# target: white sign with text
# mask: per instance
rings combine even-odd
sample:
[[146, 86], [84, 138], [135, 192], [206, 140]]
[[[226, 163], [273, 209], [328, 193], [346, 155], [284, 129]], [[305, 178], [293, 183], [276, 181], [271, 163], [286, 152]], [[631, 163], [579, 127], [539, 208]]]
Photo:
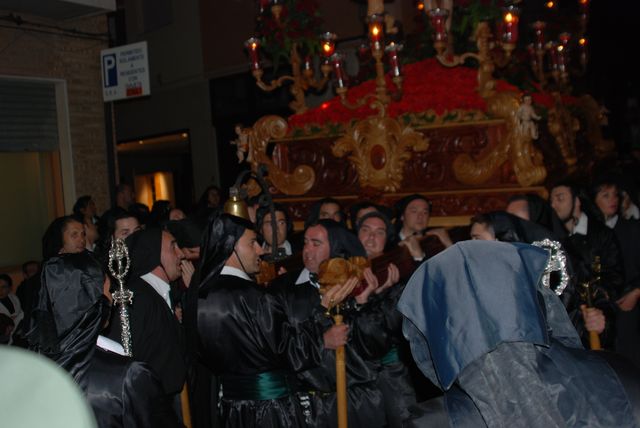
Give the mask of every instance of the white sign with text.
[[147, 46], [147, 42], [144, 41], [101, 51], [102, 76], [103, 88], [103, 97], [105, 102], [138, 97], [150, 95], [149, 72]]

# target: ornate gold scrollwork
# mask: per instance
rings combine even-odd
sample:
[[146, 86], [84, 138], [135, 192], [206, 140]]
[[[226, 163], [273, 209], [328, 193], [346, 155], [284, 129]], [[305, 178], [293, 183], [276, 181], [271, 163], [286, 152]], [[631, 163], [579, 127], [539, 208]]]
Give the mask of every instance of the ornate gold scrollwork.
[[492, 151], [476, 161], [468, 154], [462, 154], [453, 161], [453, 169], [455, 177], [462, 183], [475, 185], [480, 184], [489, 179], [502, 164], [510, 159], [518, 182], [522, 186], [529, 186], [540, 183], [546, 178], [547, 171], [543, 164], [542, 153], [534, 147], [531, 134], [518, 125], [518, 119], [517, 114], [520, 107], [520, 101], [517, 95], [513, 93], [497, 93], [487, 99], [488, 113], [492, 116], [504, 119], [506, 123], [507, 133]]
[[584, 113], [586, 118], [585, 123], [585, 129], [587, 138], [591, 146], [594, 147], [597, 157], [603, 157], [611, 153], [615, 148], [615, 144], [613, 140], [604, 139], [601, 127], [608, 124], [607, 112], [606, 108], [598, 104], [592, 96], [585, 95], [579, 98], [579, 104]]
[[404, 164], [411, 156], [411, 151], [418, 152], [427, 150], [429, 144], [422, 134], [409, 127], [403, 127], [397, 120], [387, 117], [371, 117], [360, 121], [349, 128], [343, 137], [337, 140], [332, 149], [334, 155], [341, 158], [350, 153], [349, 158], [357, 168], [360, 188], [372, 188], [390, 192], [398, 190], [402, 182]]
[[553, 92], [552, 96], [554, 100], [554, 107], [549, 111], [547, 127], [549, 131], [554, 138], [564, 160], [567, 165], [570, 172], [576, 169], [577, 157], [575, 143], [576, 134], [580, 127], [579, 121], [573, 117], [571, 113], [568, 109], [562, 102], [561, 96], [559, 92]]
[[[307, 192], [313, 185], [315, 181], [315, 171], [307, 165], [296, 166], [292, 173], [285, 172], [278, 168], [267, 153], [269, 142], [273, 139], [279, 139], [285, 137], [288, 129], [287, 121], [279, 116], [269, 115], [261, 118], [250, 128], [235, 127], [239, 138], [231, 143], [238, 146], [238, 156], [240, 163], [243, 159], [246, 152], [246, 161], [250, 163], [253, 171], [257, 171], [258, 164], [265, 164], [268, 169], [267, 179], [281, 192], [288, 195], [301, 195]], [[250, 184], [248, 193], [253, 194], [254, 190]]]

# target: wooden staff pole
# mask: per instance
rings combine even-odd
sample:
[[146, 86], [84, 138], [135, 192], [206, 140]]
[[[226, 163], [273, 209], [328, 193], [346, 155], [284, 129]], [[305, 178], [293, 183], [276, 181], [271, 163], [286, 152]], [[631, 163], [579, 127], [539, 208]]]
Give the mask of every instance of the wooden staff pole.
[[[345, 350], [344, 346], [341, 346], [336, 349], [336, 390], [337, 406], [338, 428], [347, 428], [347, 394], [346, 373]], [[343, 321], [343, 316], [340, 314], [335, 314], [333, 317], [335, 325], [342, 325]]]
[[181, 407], [182, 411], [182, 415], [183, 423], [186, 428], [192, 428], [192, 424], [191, 417], [188, 393], [187, 384], [186, 381], [180, 394]]

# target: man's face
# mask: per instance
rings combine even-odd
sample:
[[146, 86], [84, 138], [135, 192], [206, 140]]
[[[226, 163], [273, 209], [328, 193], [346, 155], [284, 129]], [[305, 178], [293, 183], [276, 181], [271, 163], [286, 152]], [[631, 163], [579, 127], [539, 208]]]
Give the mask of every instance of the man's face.
[[323, 261], [328, 259], [330, 255], [330, 246], [326, 229], [323, 226], [317, 225], [315, 226], [309, 227], [305, 233], [303, 252], [303, 263], [308, 270], [313, 273], [318, 273], [319, 266]]
[[138, 221], [135, 217], [128, 217], [126, 218], [118, 219], [115, 223], [114, 237], [117, 239], [124, 239], [136, 231], [140, 230], [140, 225]]
[[[281, 245], [286, 239], [287, 224], [284, 213], [280, 211], [276, 211], [275, 215], [277, 227], [276, 231], [277, 235], [277, 246]], [[262, 227], [262, 234], [264, 239], [269, 246], [273, 246], [272, 241], [272, 231], [271, 214], [269, 213], [264, 216]]]
[[169, 220], [181, 220], [186, 219], [186, 215], [185, 214], [181, 209], [177, 208], [174, 208], [170, 210], [169, 215]]
[[236, 243], [234, 252], [230, 257], [228, 264], [243, 270], [248, 274], [254, 274], [260, 271], [260, 257], [264, 252], [258, 242], [256, 233], [253, 230], [247, 229]]
[[428, 224], [430, 215], [428, 203], [422, 199], [415, 199], [407, 205], [402, 216], [403, 228], [407, 232], [411, 233], [420, 232], [426, 228]]
[[123, 203], [127, 206], [129, 206], [133, 204], [134, 200], [134, 193], [132, 187], [127, 185], [122, 190], [122, 195]]
[[509, 203], [506, 208], [506, 212], [516, 216], [525, 220], [530, 220], [528, 202], [525, 200], [516, 200]]
[[37, 274], [39, 269], [39, 265], [36, 263], [29, 263], [26, 267], [24, 275], [26, 279], [30, 278]]
[[372, 212], [376, 212], [378, 210], [374, 207], [372, 206], [368, 206], [370, 207], [363, 208], [357, 211], [355, 221], [356, 225], [362, 217]]
[[319, 213], [319, 219], [330, 219], [340, 223], [341, 217], [340, 207], [335, 203], [329, 203], [325, 203], [321, 205]]
[[162, 232], [161, 265], [167, 277], [168, 282], [176, 280], [181, 276], [182, 272], [181, 262], [185, 257], [181, 249], [179, 248], [175, 239], [169, 232], [164, 231]]
[[11, 288], [8, 282], [3, 279], [0, 279], [0, 298], [5, 298], [9, 295], [11, 290], [9, 289]]
[[86, 207], [86, 208], [80, 210], [84, 215], [88, 217], [92, 217], [96, 216], [97, 212], [97, 208], [93, 199], [90, 199]]
[[60, 254], [71, 253], [79, 253], [85, 250], [86, 242], [85, 226], [81, 223], [76, 221], [71, 221], [64, 226], [63, 233], [63, 246], [59, 252]]
[[550, 200], [551, 206], [561, 221], [566, 222], [573, 216], [574, 200], [570, 188], [566, 186], [559, 186], [551, 189]]
[[358, 237], [365, 249], [368, 257], [372, 258], [382, 254], [386, 243], [387, 234], [386, 223], [381, 219], [376, 217], [372, 217], [365, 220], [361, 226], [358, 233]]
[[482, 240], [495, 241], [496, 239], [493, 233], [489, 227], [484, 223], [475, 223], [471, 226], [470, 235], [473, 240]]

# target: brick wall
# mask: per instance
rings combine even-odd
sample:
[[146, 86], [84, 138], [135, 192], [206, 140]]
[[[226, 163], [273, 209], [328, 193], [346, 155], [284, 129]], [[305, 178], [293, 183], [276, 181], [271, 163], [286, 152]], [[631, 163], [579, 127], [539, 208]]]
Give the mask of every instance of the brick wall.
[[[38, 33], [3, 27], [0, 30], [0, 75], [17, 76], [31, 78], [49, 78], [62, 79], [67, 82], [68, 105], [76, 196], [89, 194], [93, 196], [100, 213], [109, 207], [108, 179], [104, 119], [104, 105], [102, 99], [100, 57], [100, 51], [108, 46], [106, 41], [65, 37], [58, 35]], [[107, 23], [105, 15], [60, 22], [52, 22], [31, 16], [21, 15], [24, 20], [30, 22], [37, 22], [94, 33], [107, 33]]]

